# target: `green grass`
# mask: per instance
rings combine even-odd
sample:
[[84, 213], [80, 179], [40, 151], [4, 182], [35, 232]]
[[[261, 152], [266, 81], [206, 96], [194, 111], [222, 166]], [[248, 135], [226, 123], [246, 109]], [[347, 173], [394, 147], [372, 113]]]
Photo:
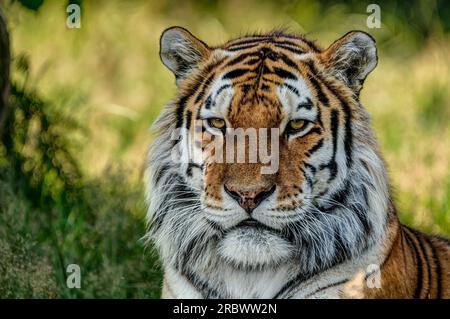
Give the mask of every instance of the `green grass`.
[[[44, 205], [46, 208], [37, 208], [17, 186], [17, 177], [11, 174], [11, 168], [4, 165], [0, 169], [0, 191], [2, 195], [0, 202], [0, 289], [0, 296], [8, 298], [71, 298], [75, 297], [94, 298], [158, 298], [161, 275], [156, 255], [150, 246], [147, 250], [139, 239], [145, 234], [144, 215], [145, 209], [142, 200], [141, 185], [130, 185], [123, 171], [113, 170], [103, 173], [103, 179], [86, 181], [76, 199], [84, 201], [63, 207]], [[70, 264], [77, 264], [81, 267], [82, 289], [67, 289], [65, 268]]]

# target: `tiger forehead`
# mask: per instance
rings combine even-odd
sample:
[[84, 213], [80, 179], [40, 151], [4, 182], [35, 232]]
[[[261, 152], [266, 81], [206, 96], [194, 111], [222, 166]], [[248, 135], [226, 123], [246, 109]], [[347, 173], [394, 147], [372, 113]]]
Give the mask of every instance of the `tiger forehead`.
[[[206, 68], [204, 75], [212, 71], [206, 82], [211, 81], [216, 75], [220, 75], [225, 79], [230, 79], [239, 78], [252, 72], [257, 71], [260, 76], [266, 73], [277, 73], [268, 66], [275, 66], [279, 76], [284, 79], [285, 77], [292, 78], [292, 74], [284, 71], [278, 67], [283, 66], [288, 69], [292, 69], [297, 70], [301, 67], [298, 62], [298, 57], [305, 57], [312, 53], [320, 53], [321, 51], [314, 43], [314, 42], [300, 36], [288, 35], [276, 32], [273, 32], [268, 34], [262, 35], [247, 36], [235, 39], [228, 42], [224, 45], [216, 48], [221, 56], [225, 51], [225, 55], [216, 62]], [[260, 80], [260, 77], [249, 76], [249, 80], [255, 79]]]
[[[259, 44], [255, 50], [247, 50], [234, 55], [219, 68], [212, 72], [214, 77], [205, 87], [202, 95], [204, 99], [204, 106], [208, 109], [216, 106], [216, 102], [225, 100], [230, 103], [229, 116], [235, 118], [241, 113], [247, 113], [255, 115], [259, 111], [279, 122], [282, 112], [282, 106], [279, 100], [279, 88], [285, 88], [300, 97], [299, 95], [310, 96], [300, 89], [304, 83], [303, 78], [308, 76], [308, 72], [300, 61], [295, 61], [284, 52], [275, 51], [272, 46], [265, 44]], [[230, 94], [230, 90], [233, 97], [231, 101], [223, 98], [226, 93]]]
[[319, 52], [322, 50], [314, 43], [315, 42], [301, 36], [295, 35], [285, 34], [280, 31], [274, 31], [267, 34], [261, 34], [249, 35], [230, 40], [222, 47], [223, 49], [234, 50], [247, 49], [262, 44], [270, 44], [275, 45], [281, 48], [292, 49], [298, 49], [297, 53], [300, 52]]
[[276, 50], [273, 46], [265, 44], [259, 44], [251, 50], [245, 50], [241, 52], [235, 52], [230, 56], [219, 66], [212, 70], [212, 74], [206, 82], [210, 84], [215, 80], [229, 81], [228, 85], [233, 84], [234, 87], [238, 87], [247, 92], [252, 91], [249, 89], [261, 89], [264, 91], [269, 91], [269, 84], [279, 84], [286, 80], [297, 80], [298, 74], [302, 71], [301, 63], [285, 52]]
[[[212, 56], [200, 69], [198, 75], [185, 82], [188, 86], [186, 98], [187, 106], [193, 116], [198, 119], [206, 117], [228, 117], [232, 125], [236, 125], [240, 127], [253, 126], [260, 126], [271, 127], [278, 126], [286, 114], [286, 110], [280, 100], [280, 88], [286, 89], [301, 99], [314, 98], [310, 94], [304, 95], [298, 86], [305, 87], [304, 80], [310, 78], [315, 69], [311, 64], [321, 63], [315, 56], [320, 50], [314, 43], [301, 37], [269, 34], [258, 36], [249, 36], [232, 40], [220, 47], [216, 47]], [[255, 123], [256, 119], [261, 119], [260, 123]]]
[[308, 54], [318, 52], [316, 48], [312, 48], [304, 42], [298, 42], [303, 44], [303, 46], [291, 40], [273, 41], [266, 41], [258, 39], [245, 39], [237, 42], [228, 44], [222, 47], [221, 54], [225, 51], [225, 56], [212, 70], [219, 74], [227, 71], [235, 71], [228, 74], [223, 74], [224, 78], [232, 78], [244, 74], [246, 70], [240, 69], [237, 67], [249, 67], [248, 71], [252, 71], [252, 67], [258, 67], [259, 72], [263, 73], [267, 71], [267, 63], [284, 65], [288, 68], [299, 69], [299, 58], [305, 58], [309, 56]]

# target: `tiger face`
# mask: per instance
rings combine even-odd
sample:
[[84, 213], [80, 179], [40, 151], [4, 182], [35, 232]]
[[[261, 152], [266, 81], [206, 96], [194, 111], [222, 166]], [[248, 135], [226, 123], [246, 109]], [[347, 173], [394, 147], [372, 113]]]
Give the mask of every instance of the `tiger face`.
[[[185, 232], [185, 240], [195, 246], [204, 240], [204, 247], [209, 246], [220, 260], [236, 268], [274, 267], [295, 257], [305, 269], [324, 266], [349, 256], [366, 245], [371, 233], [381, 224], [378, 215], [369, 215], [372, 193], [379, 192], [376, 185], [367, 186], [373, 165], [381, 165], [370, 130], [368, 117], [359, 102], [358, 96], [365, 78], [377, 65], [375, 41], [364, 32], [350, 32], [324, 50], [305, 38], [276, 32], [242, 37], [217, 47], [210, 47], [181, 27], [166, 29], [162, 36], [160, 55], [163, 63], [176, 75], [178, 94], [159, 121], [160, 127], [166, 130], [164, 151], [154, 149], [153, 161], [166, 163], [154, 165], [152, 180], [154, 188], [162, 187], [166, 201], [153, 209], [172, 209], [184, 202], [186, 212], [178, 216], [186, 220], [174, 222], [176, 213], [169, 219]], [[156, 230], [168, 222], [162, 213], [154, 216]], [[168, 162], [162, 158], [170, 153], [184, 160]], [[350, 205], [359, 205], [356, 210], [345, 209]], [[357, 202], [343, 202], [350, 198], [358, 198]], [[184, 244], [178, 243], [177, 249], [187, 249]], [[173, 139], [173, 131], [180, 132]]]

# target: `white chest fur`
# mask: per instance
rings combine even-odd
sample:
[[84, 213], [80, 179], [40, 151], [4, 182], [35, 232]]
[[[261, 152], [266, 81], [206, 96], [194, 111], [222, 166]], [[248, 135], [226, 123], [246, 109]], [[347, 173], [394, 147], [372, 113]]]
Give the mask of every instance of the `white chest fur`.
[[[346, 262], [321, 273], [297, 285], [286, 295], [281, 295], [280, 298], [337, 298], [360, 297], [361, 288], [365, 287], [364, 278], [367, 273], [368, 266], [382, 264], [384, 245], [377, 245], [358, 258]], [[251, 299], [263, 298], [270, 299], [277, 295], [286, 283], [296, 276], [292, 266], [285, 265], [274, 270], [256, 271], [242, 271], [226, 267], [214, 272], [208, 284], [217, 289], [221, 295], [238, 299], [242, 298]], [[165, 272], [165, 285], [162, 298], [203, 298], [202, 293], [195, 288], [188, 279], [168, 266]], [[357, 290], [350, 291], [347, 289], [354, 289], [355, 285]]]

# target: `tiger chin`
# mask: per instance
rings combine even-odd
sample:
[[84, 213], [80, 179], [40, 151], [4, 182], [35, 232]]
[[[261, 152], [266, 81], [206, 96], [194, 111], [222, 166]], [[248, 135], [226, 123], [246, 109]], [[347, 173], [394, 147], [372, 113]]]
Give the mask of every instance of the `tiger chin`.
[[[324, 49], [304, 37], [277, 31], [243, 36], [216, 47], [209, 46], [181, 27], [172, 27], [163, 32], [160, 42], [160, 56], [163, 63], [176, 77], [177, 96], [167, 104], [154, 125], [155, 137], [150, 148], [146, 172], [149, 230], [146, 238], [158, 248], [164, 270], [162, 298], [448, 298], [450, 294], [449, 240], [423, 234], [400, 223], [392, 200], [385, 166], [372, 130], [369, 116], [360, 102], [359, 95], [366, 77], [377, 65], [377, 51], [374, 39], [365, 32], [351, 31]], [[246, 132], [243, 139], [227, 138], [240, 129]], [[264, 148], [271, 153], [270, 161], [258, 152]], [[239, 161], [234, 152], [243, 150], [244, 158]], [[256, 160], [250, 156], [256, 152]]]

